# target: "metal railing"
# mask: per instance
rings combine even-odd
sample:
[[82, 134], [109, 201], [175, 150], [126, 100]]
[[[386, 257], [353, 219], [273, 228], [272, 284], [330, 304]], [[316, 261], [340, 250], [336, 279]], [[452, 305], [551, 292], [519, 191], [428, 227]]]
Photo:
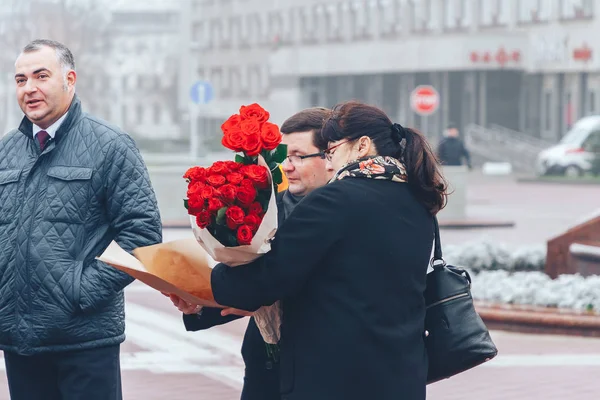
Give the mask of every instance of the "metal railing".
[[535, 168], [536, 158], [541, 151], [553, 145], [553, 143], [530, 136], [526, 134], [496, 125], [492, 125], [488, 128], [473, 124], [467, 126], [465, 138], [465, 143], [469, 151], [482, 157], [490, 161], [510, 163], [515, 171], [529, 173], [535, 173]]

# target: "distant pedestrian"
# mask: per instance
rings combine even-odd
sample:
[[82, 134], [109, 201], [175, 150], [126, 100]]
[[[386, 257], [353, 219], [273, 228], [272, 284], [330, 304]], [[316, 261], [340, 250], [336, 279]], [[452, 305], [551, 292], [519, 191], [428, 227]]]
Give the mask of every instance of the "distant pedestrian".
[[445, 136], [439, 144], [437, 154], [438, 152], [438, 157], [442, 165], [449, 166], [458, 166], [463, 165], [463, 159], [465, 160], [468, 167], [470, 170], [472, 168], [470, 154], [466, 148], [461, 138], [460, 140], [458, 127], [454, 123], [450, 123], [447, 128], [444, 135]]

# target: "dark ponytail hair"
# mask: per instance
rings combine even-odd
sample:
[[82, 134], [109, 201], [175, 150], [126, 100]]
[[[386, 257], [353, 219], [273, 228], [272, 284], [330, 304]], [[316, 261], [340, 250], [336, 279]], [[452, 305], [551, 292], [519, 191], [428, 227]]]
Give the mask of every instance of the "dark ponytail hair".
[[367, 136], [371, 138], [377, 151], [378, 155], [394, 157], [403, 162], [406, 168], [408, 177], [408, 184], [419, 201], [434, 215], [446, 205], [447, 197], [447, 184], [441, 173], [440, 165], [426, 138], [418, 131], [393, 123], [383, 111], [376, 107], [355, 101], [351, 101], [335, 105], [330, 116], [326, 120], [317, 141], [317, 146], [325, 150], [330, 142], [342, 140], [356, 140], [363, 136]]

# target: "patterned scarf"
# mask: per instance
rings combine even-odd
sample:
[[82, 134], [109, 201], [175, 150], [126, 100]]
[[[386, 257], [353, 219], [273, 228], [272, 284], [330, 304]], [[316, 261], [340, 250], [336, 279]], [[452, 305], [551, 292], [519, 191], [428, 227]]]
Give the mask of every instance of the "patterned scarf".
[[366, 157], [350, 162], [340, 169], [333, 177], [329, 183], [349, 177], [369, 178], [376, 179], [389, 180], [400, 183], [406, 183], [408, 180], [405, 165], [395, 158], [387, 156], [376, 156], [374, 157]]

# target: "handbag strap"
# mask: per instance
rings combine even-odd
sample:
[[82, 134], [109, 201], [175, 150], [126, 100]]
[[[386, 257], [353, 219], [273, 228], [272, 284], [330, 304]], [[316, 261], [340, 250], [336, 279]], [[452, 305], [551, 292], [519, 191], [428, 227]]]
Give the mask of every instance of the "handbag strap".
[[443, 259], [441, 242], [439, 228], [439, 224], [436, 216], [434, 216], [434, 252], [433, 257], [431, 260], [431, 267], [436, 268], [445, 267], [446, 263]]

